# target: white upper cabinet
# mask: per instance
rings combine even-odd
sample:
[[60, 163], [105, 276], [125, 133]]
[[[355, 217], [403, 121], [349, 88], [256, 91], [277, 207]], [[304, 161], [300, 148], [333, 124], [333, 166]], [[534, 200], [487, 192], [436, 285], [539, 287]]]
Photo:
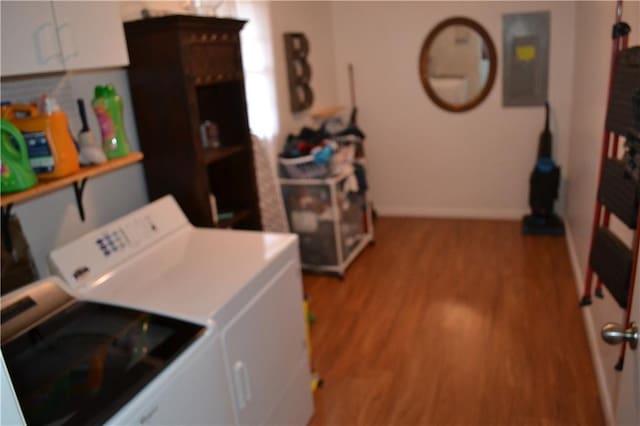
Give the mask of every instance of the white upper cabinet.
[[2, 76], [18, 75], [23, 74], [52, 72], [65, 70], [58, 41], [56, 23], [53, 17], [51, 2], [14, 2], [2, 1], [0, 5], [1, 11], [1, 59], [0, 70]]
[[128, 57], [123, 27], [119, 12], [119, 2], [65, 2], [60, 1], [14, 2], [1, 1], [0, 5], [2, 14], [1, 41], [2, 51], [1, 76], [9, 76], [72, 70], [124, 66], [128, 64]]
[[66, 70], [75, 70], [121, 66], [125, 66], [129, 64], [123, 25], [120, 15], [119, 2], [87, 2], [53, 1], [53, 8], [64, 62]]

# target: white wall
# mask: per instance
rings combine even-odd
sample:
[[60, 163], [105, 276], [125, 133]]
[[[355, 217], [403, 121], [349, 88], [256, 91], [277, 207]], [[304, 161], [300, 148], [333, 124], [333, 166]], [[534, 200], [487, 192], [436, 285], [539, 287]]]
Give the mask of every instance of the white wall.
[[[158, 0], [154, 1], [138, 0], [120, 0], [120, 10], [123, 21], [128, 21], [141, 19], [141, 10], [146, 9], [153, 16], [158, 16], [172, 14], [190, 14], [195, 12], [191, 0]], [[208, 15], [214, 14], [221, 17], [232, 17], [236, 16], [235, 0], [201, 0], [202, 12]]]
[[[573, 89], [572, 111], [566, 218], [569, 232], [568, 239], [578, 287], [578, 294], [582, 295], [590, 242], [602, 137], [606, 107], [607, 86], [609, 77], [609, 58], [611, 50], [611, 27], [614, 21], [615, 4], [608, 2], [579, 2], [576, 7], [575, 74]], [[619, 397], [618, 390], [620, 375], [612, 369], [618, 359], [620, 347], [608, 346], [599, 338], [599, 329], [606, 322], [612, 321], [621, 322], [623, 313], [608, 293], [603, 301], [595, 298], [592, 306], [584, 309], [587, 330], [592, 348], [596, 370], [601, 386], [601, 391], [607, 417], [611, 420]], [[624, 2], [624, 18], [632, 27], [630, 45], [640, 44], [640, 3]], [[626, 242], [630, 242], [630, 233], [617, 223], [615, 229]]]
[[[277, 1], [271, 3], [272, 41], [273, 39], [277, 100], [279, 116], [279, 131], [277, 135], [278, 147], [282, 146], [288, 133], [297, 133], [302, 126], [309, 125], [318, 126], [309, 118], [309, 113], [315, 109], [335, 105], [337, 98], [335, 80], [335, 70], [332, 3], [325, 1]], [[314, 104], [310, 109], [299, 113], [292, 113], [290, 109], [288, 82], [283, 34], [286, 32], [303, 32], [307, 37], [310, 47], [310, 51], [308, 59], [312, 69], [311, 84], [314, 95]]]
[[[242, 32], [243, 58], [244, 62], [250, 120], [252, 131], [262, 137], [267, 143], [274, 162], [276, 157], [289, 133], [296, 133], [304, 126], [318, 126], [310, 117], [310, 112], [315, 108], [333, 105], [336, 101], [334, 51], [331, 6], [329, 2], [304, 1], [270, 2], [249, 2], [241, 1], [236, 4], [237, 17], [250, 20]], [[307, 36], [310, 46], [308, 61], [312, 69], [311, 86], [314, 93], [314, 104], [310, 109], [297, 113], [292, 113], [290, 108], [288, 80], [283, 35], [287, 32], [303, 32]]]
[[[553, 110], [552, 123], [557, 161], [563, 166], [567, 163], [570, 114], [571, 82], [573, 78], [574, 3], [565, 2], [335, 2], [333, 8], [336, 55], [337, 89], [342, 102], [348, 104], [347, 63], [354, 63], [357, 96], [361, 124], [367, 135], [366, 147], [369, 165], [368, 171], [374, 203], [381, 214], [505, 217], [515, 218], [528, 210], [528, 180], [535, 161], [538, 139], [544, 123], [542, 107], [502, 108], [502, 15], [509, 13], [551, 10], [551, 29], [549, 95]], [[430, 30], [439, 22], [453, 16], [466, 16], [481, 23], [491, 36], [497, 49], [498, 69], [496, 82], [488, 98], [477, 108], [465, 113], [450, 113], [440, 109], [428, 98], [421, 85], [418, 73], [418, 60], [422, 44]]]

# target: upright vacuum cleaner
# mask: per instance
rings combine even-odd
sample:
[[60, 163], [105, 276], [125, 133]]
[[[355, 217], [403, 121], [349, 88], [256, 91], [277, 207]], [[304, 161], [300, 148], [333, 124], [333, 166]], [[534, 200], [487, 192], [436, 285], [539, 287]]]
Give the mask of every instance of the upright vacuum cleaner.
[[560, 169], [552, 159], [552, 135], [549, 129], [549, 103], [545, 101], [546, 115], [545, 127], [540, 136], [536, 165], [530, 176], [530, 186], [529, 203], [532, 213], [524, 217], [522, 223], [523, 233], [527, 235], [549, 235], [562, 236], [565, 232], [562, 219], [555, 214], [553, 206], [557, 198], [560, 178]]

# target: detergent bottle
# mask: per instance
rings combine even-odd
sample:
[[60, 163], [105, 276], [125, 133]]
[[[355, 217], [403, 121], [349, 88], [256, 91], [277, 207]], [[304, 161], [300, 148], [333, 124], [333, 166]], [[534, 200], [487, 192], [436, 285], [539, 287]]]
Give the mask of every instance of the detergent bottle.
[[36, 176], [30, 165], [26, 143], [20, 131], [10, 122], [4, 119], [0, 119], [1, 138], [0, 155], [0, 193], [8, 193], [22, 191], [34, 186], [37, 182]]
[[123, 120], [123, 103], [112, 85], [95, 86], [94, 97], [92, 104], [100, 126], [103, 143], [103, 149], [108, 159], [112, 159], [126, 156], [131, 152], [130, 147], [125, 132]]
[[[79, 169], [78, 153], [69, 130], [66, 114], [60, 108], [55, 100], [51, 97], [43, 96], [41, 100], [41, 107], [39, 112], [29, 105], [13, 105], [12, 110], [14, 117], [13, 122], [22, 133], [26, 142], [31, 166], [40, 179], [53, 179], [70, 175]], [[29, 112], [30, 116], [22, 116], [25, 111]]]
[[34, 116], [38, 115], [38, 110], [37, 106], [33, 105], [25, 105], [21, 104], [17, 105], [13, 105], [12, 103], [7, 101], [0, 102], [1, 108], [1, 114], [2, 118], [9, 121], [13, 123], [16, 119], [21, 118]]

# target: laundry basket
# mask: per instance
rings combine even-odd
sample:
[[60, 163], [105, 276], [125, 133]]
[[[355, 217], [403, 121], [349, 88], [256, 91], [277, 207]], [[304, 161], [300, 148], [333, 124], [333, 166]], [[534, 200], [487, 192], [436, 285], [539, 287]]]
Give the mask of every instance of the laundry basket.
[[302, 178], [323, 178], [329, 176], [331, 168], [330, 163], [326, 164], [315, 163], [313, 154], [296, 158], [280, 158], [279, 161], [282, 173], [284, 177], [301, 179]]
[[343, 173], [347, 167], [351, 166], [355, 157], [355, 146], [351, 145], [343, 145], [333, 154], [329, 163], [322, 164], [314, 162], [314, 155], [310, 155], [294, 158], [279, 158], [279, 162], [283, 177], [303, 179], [324, 178]]

